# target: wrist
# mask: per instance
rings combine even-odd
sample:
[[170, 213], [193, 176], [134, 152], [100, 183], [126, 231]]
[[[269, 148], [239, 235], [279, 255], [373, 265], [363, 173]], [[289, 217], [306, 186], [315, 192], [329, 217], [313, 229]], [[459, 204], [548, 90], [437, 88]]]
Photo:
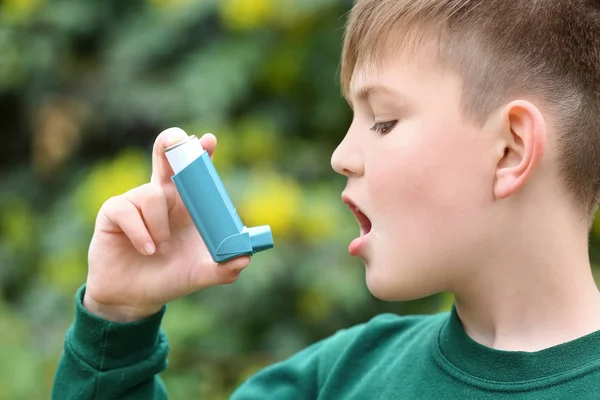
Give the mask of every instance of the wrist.
[[156, 314], [163, 308], [161, 306], [138, 307], [127, 305], [115, 305], [98, 302], [86, 293], [84, 296], [82, 304], [84, 308], [92, 314], [99, 317], [112, 322], [125, 323], [141, 320]]

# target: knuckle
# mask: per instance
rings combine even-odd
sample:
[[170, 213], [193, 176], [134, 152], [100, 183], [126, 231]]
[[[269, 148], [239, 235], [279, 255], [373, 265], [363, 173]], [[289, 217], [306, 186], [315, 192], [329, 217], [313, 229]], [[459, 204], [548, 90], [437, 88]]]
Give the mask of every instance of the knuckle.
[[163, 201], [164, 197], [165, 197], [164, 192], [160, 186], [154, 184], [148, 183], [141, 187], [143, 194], [141, 201], [142, 205], [150, 203], [155, 204], [155, 203]]
[[119, 224], [127, 210], [126, 201], [121, 195], [111, 197], [105, 201], [100, 208], [98, 213], [96, 217], [95, 224], [97, 225], [104, 222], [113, 223]]
[[111, 197], [104, 202], [100, 210], [109, 215], [113, 215], [118, 214], [124, 209], [123, 205], [124, 199], [120, 196], [115, 196]]

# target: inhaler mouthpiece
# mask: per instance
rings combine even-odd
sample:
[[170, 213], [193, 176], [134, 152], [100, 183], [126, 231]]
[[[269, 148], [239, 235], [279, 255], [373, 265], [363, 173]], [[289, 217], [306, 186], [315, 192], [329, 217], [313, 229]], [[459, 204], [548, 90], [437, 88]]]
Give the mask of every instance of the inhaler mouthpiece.
[[193, 221], [215, 262], [221, 262], [244, 255], [251, 255], [274, 247], [273, 239], [270, 227], [266, 225], [248, 228], [244, 226], [236, 211], [208, 154], [201, 145], [197, 137], [192, 135], [186, 139], [166, 149], [166, 157], [174, 172], [172, 179]]

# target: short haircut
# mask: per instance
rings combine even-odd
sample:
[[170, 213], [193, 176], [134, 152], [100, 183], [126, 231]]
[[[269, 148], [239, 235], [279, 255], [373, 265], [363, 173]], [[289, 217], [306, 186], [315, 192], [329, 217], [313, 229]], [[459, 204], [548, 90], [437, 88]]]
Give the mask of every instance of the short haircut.
[[356, 0], [347, 22], [341, 62], [341, 79], [343, 93], [347, 98], [351, 79], [357, 67], [368, 68], [378, 65], [390, 52], [417, 55], [428, 49], [442, 68], [448, 68], [460, 77], [462, 86], [461, 107], [466, 118], [482, 124], [492, 111], [515, 96], [533, 96], [550, 110], [558, 126], [558, 166], [567, 189], [582, 212], [593, 215], [600, 196], [600, 0]]

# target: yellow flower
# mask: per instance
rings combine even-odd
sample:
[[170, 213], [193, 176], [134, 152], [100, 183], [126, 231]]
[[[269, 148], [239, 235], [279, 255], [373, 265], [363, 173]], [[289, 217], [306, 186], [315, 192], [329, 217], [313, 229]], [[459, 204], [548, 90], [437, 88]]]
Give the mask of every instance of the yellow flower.
[[293, 227], [293, 223], [297, 213], [302, 213], [302, 194], [298, 183], [292, 179], [281, 176], [272, 172], [270, 173], [255, 173], [249, 186], [250, 189], [243, 195], [238, 208], [240, 217], [245, 225], [250, 227], [252, 226], [269, 224], [275, 240], [280, 235], [284, 236], [290, 233]]
[[251, 30], [261, 26], [266, 25], [269, 21], [273, 12], [274, 4], [274, 0], [220, 0], [219, 7], [219, 11], [222, 19], [226, 26], [233, 30]]

